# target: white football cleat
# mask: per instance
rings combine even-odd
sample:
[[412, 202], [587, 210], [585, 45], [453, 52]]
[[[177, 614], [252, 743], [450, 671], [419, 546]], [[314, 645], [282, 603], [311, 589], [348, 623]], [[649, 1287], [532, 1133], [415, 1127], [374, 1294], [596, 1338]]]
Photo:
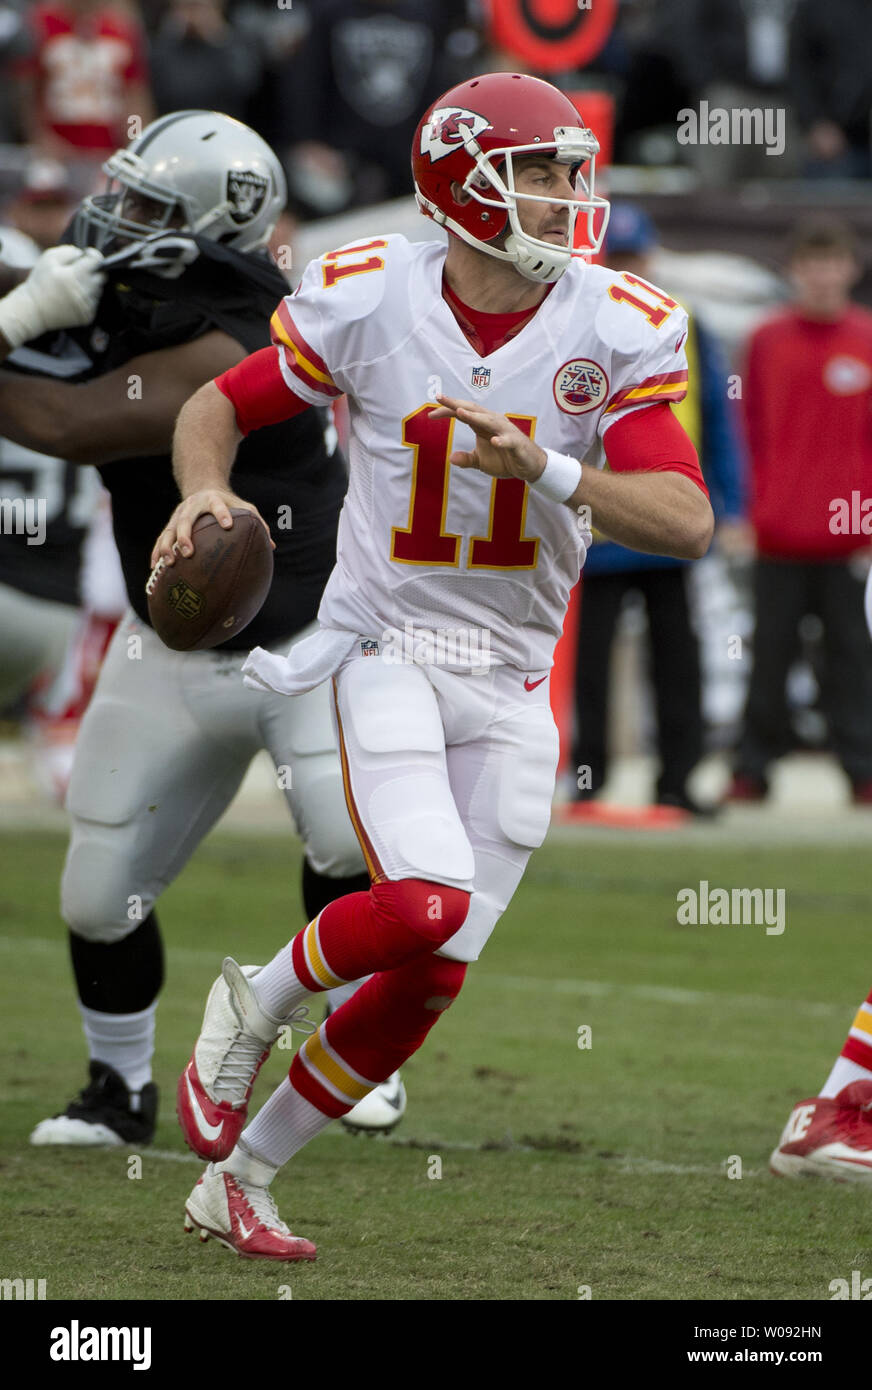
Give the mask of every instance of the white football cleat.
[[385, 1081], [376, 1087], [346, 1114], [341, 1117], [342, 1124], [352, 1133], [390, 1133], [401, 1120], [406, 1110], [406, 1092], [399, 1072], [395, 1072]]
[[[210, 1163], [186, 1203], [185, 1231], [199, 1230], [201, 1243], [212, 1236], [227, 1248], [244, 1258], [258, 1258], [280, 1261], [315, 1260], [317, 1248], [310, 1242], [294, 1235], [279, 1217], [268, 1186], [245, 1181], [225, 1170], [225, 1166]], [[259, 1166], [253, 1160], [252, 1168]]]
[[304, 1021], [309, 1010], [302, 1006], [283, 1019], [276, 1018], [261, 1007], [249, 981], [262, 967], [241, 967], [229, 956], [223, 963], [222, 975], [214, 982], [207, 1001], [202, 1028], [192, 1056], [180, 1078], [177, 1090], [177, 1114], [187, 1145], [203, 1159], [222, 1160], [230, 1155], [246, 1122], [249, 1098], [256, 1078], [283, 1026], [291, 1024], [305, 1031]]

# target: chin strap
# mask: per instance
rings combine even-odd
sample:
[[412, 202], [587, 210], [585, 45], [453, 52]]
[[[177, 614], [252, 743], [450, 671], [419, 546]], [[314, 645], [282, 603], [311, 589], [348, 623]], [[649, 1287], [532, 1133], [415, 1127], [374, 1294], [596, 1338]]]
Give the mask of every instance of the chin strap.
[[192, 234], [160, 231], [141, 240], [136, 241], [105, 258], [102, 263], [103, 270], [126, 264], [132, 269], [147, 270], [168, 279], [178, 278], [199, 256], [200, 250]]
[[569, 249], [555, 247], [553, 253], [549, 255], [540, 248], [527, 242], [523, 237], [513, 232], [506, 238], [505, 246], [521, 275], [535, 282], [549, 284], [558, 281], [567, 268], [572, 258]]
[[[513, 230], [505, 239], [504, 249], [490, 245], [474, 235], [417, 191], [416, 200], [421, 211], [474, 248], [494, 258], [514, 265], [522, 276], [537, 283], [553, 283], [560, 279], [573, 257], [569, 248], [553, 247], [547, 249], [528, 242], [522, 233]], [[513, 209], [507, 207], [510, 225], [514, 224]]]

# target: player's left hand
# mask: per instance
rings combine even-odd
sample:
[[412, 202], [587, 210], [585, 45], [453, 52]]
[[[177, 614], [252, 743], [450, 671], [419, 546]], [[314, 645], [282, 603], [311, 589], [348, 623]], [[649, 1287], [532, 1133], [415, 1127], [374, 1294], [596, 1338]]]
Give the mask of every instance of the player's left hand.
[[495, 478], [520, 478], [529, 483], [535, 482], [544, 470], [547, 460], [546, 452], [504, 416], [488, 410], [475, 402], [439, 396], [439, 404], [431, 413], [431, 418], [451, 417], [470, 427], [478, 438], [474, 451], [453, 450], [449, 461], [459, 468], [475, 468]]

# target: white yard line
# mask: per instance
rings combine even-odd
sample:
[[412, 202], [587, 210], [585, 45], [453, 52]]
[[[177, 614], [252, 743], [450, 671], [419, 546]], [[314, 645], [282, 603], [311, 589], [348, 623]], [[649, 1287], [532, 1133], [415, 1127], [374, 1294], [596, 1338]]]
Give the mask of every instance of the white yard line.
[[[702, 1176], [714, 1178], [725, 1178], [724, 1164], [680, 1164], [637, 1156], [618, 1154], [609, 1157], [581, 1153], [567, 1155], [575, 1161], [583, 1163], [605, 1163], [616, 1168], [623, 1173], [631, 1173], [671, 1176]], [[449, 1152], [508, 1153], [541, 1153], [560, 1152], [517, 1143], [507, 1144], [504, 1149], [499, 1144], [486, 1148], [480, 1143], [470, 1141], [418, 1140], [408, 1143], [399, 1136], [396, 1140], [380, 1136], [382, 1142], [398, 1148], [408, 1148], [434, 1154]], [[140, 1153], [146, 1162], [150, 1159], [203, 1166], [204, 1162], [192, 1153], [161, 1149], [143, 1148]], [[320, 1137], [341, 1138], [344, 1143], [352, 1146], [352, 1139], [338, 1125], [327, 1128]], [[765, 1176], [768, 1170], [761, 1168], [743, 1168], [742, 1179]]]
[[[648, 1002], [695, 1007], [715, 1005], [765, 1009], [779, 1008], [810, 1017], [823, 1017], [850, 1012], [853, 1003], [796, 1000], [791, 998], [629, 983], [625, 981], [610, 981], [559, 977], [554, 979], [496, 974], [482, 970], [471, 973], [469, 984], [477, 989], [498, 988], [536, 993], [540, 996], [552, 993], [561, 995], [606, 997], [615, 994]], [[0, 936], [0, 952], [43, 956], [56, 952], [65, 952], [64, 941], [38, 937]], [[170, 961], [198, 963], [213, 962], [217, 974], [221, 964], [218, 952], [209, 948], [168, 947]]]
[[491, 986], [526, 991], [533, 988], [540, 992], [550, 991], [560, 994], [603, 997], [614, 994], [651, 1002], [689, 1006], [734, 1005], [740, 1007], [770, 1009], [779, 1007], [814, 1017], [846, 1012], [844, 1004], [794, 1000], [790, 998], [696, 990], [677, 987], [635, 984], [624, 982], [562, 978], [547, 980], [482, 972], [480, 976], [473, 976], [479, 987]]

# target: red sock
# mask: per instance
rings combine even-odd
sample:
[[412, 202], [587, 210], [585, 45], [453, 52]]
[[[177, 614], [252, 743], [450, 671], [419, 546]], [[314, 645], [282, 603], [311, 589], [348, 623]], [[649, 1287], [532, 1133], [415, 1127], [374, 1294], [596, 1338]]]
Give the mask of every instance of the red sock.
[[431, 954], [373, 976], [301, 1046], [289, 1070], [290, 1081], [296, 1090], [315, 1107], [333, 1118], [346, 1113], [378, 1084], [386, 1079], [422, 1045], [431, 1027], [459, 993], [467, 968], [466, 964]]
[[378, 971], [391, 969], [442, 946], [461, 926], [469, 909], [470, 893], [441, 884], [414, 879], [374, 883], [368, 892], [348, 894], [328, 904], [317, 917], [292, 940], [293, 967], [299, 981], [313, 993]]

